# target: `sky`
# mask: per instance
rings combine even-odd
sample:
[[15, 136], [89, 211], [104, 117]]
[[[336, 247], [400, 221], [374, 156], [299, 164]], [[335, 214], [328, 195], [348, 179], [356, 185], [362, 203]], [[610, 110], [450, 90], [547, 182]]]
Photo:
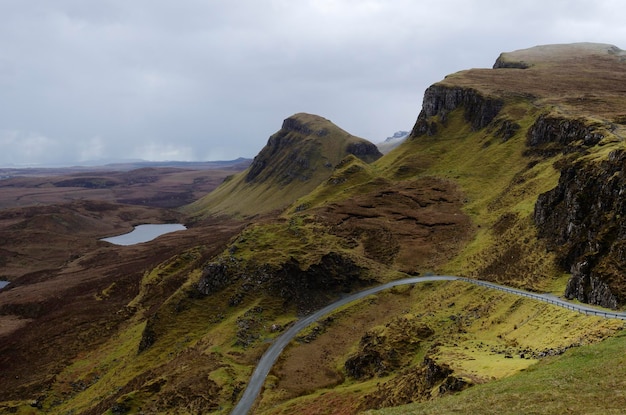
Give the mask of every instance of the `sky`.
[[411, 130], [420, 109], [426, 87], [461, 69], [490, 68], [500, 53], [546, 44], [582, 42], [608, 43], [626, 50], [626, 3], [620, 0], [543, 0], [539, 1], [467, 0], [0, 0], [0, 167], [71, 165], [127, 159], [205, 161], [255, 157], [288, 116], [302, 111], [323, 116], [350, 133], [377, 143], [399, 130]]

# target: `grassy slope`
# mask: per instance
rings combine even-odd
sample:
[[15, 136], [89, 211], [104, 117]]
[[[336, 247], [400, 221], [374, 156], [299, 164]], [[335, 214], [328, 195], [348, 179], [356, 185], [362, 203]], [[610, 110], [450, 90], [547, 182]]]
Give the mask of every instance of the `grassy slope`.
[[[259, 342], [252, 348], [243, 347], [236, 343], [241, 322], [262, 322], [262, 326], [257, 327], [259, 339], [271, 339], [280, 333], [269, 330], [272, 325], [285, 326], [296, 317], [284, 309], [282, 303], [271, 298], [260, 297], [236, 307], [228, 307], [229, 290], [225, 290], [218, 296], [196, 299], [190, 297], [185, 293], [198, 281], [200, 271], [195, 268], [198, 255], [195, 248], [167, 261], [144, 275], [141, 292], [128, 306], [138, 309], [133, 317], [101, 347], [83, 354], [58, 375], [40, 403], [45, 413], [63, 413], [89, 411], [103, 413], [117, 405], [122, 405], [128, 409], [128, 414], [144, 410], [150, 413], [204, 413], [221, 405], [228, 409], [235, 388], [240, 388], [247, 380], [256, 361], [265, 348], [265, 343]], [[180, 273], [188, 273], [188, 282], [159, 309], [158, 342], [143, 352], [137, 352], [146, 324], [145, 301], [151, 290]], [[39, 413], [28, 403], [5, 403], [0, 409], [20, 408], [17, 413]], [[94, 408], [101, 401], [103, 406]]]
[[623, 351], [626, 346], [626, 337], [623, 332], [613, 338], [594, 345], [569, 350], [563, 356], [547, 358], [518, 375], [469, 389], [460, 394], [421, 404], [414, 404], [400, 407], [368, 412], [372, 415], [427, 414], [452, 414], [457, 413], [490, 414], [622, 414], [626, 405], [626, 377], [624, 371], [626, 364], [626, 358]]
[[[527, 371], [540, 361], [536, 356], [542, 352], [597, 342], [624, 326], [622, 322], [589, 317], [551, 306], [482, 288], [456, 283], [433, 283], [398, 289], [363, 300], [334, 314], [332, 320], [316, 325], [323, 332], [312, 342], [294, 343], [280, 360], [268, 381], [257, 413], [270, 414], [316, 413], [341, 414], [356, 413], [365, 396], [373, 393], [387, 382], [392, 382], [395, 375], [409, 373], [427, 356], [443, 364], [449, 364], [457, 376], [479, 384], [505, 378], [521, 371]], [[343, 364], [358, 348], [359, 339], [366, 332], [383, 334], [382, 350], [399, 350], [406, 361], [390, 375], [359, 381], [346, 377]], [[426, 325], [435, 331], [434, 336], [418, 341], [410, 336], [415, 324]], [[337, 372], [338, 376], [329, 378], [325, 381], [303, 379], [301, 371], [307, 372], [307, 368], [315, 368], [316, 373]], [[482, 389], [482, 385], [473, 387], [458, 396]], [[354, 332], [350, 338], [345, 332]], [[438, 394], [435, 387], [431, 394]], [[394, 396], [393, 390], [387, 393]]]
[[[622, 391], [624, 374], [623, 349], [626, 344], [626, 338], [620, 334], [614, 338], [594, 345], [571, 349], [562, 356], [545, 359], [517, 375], [475, 387], [456, 395], [425, 403], [371, 412], [384, 414], [513, 413], [622, 413], [625, 399]], [[502, 246], [519, 240], [532, 240], [534, 232], [528, 216], [539, 193], [555, 185], [559, 175], [552, 166], [561, 156], [537, 164], [530, 169], [520, 169], [523, 164], [519, 148], [500, 158], [491, 154], [482, 170], [477, 162], [471, 167], [487, 172], [495, 173], [487, 183], [480, 183], [480, 172], [477, 176], [462, 174], [457, 177], [469, 194], [483, 195], [478, 200], [471, 197], [468, 208], [483, 225], [476, 239], [452, 265], [453, 270], [457, 264], [469, 265], [480, 274], [492, 257], [497, 257]], [[528, 108], [520, 112], [519, 105], [511, 106], [510, 101], [503, 111], [531, 115], [530, 120], [521, 122], [522, 134], [539, 110], [560, 116], [584, 116], [591, 122], [605, 123], [618, 117], [624, 101], [623, 93], [606, 73], [604, 56], [585, 63], [598, 72], [592, 80], [563, 66], [562, 55], [555, 62], [532, 62], [538, 55], [523, 53], [503, 58], [512, 60], [524, 59], [536, 66], [529, 75], [508, 83], [509, 90], [536, 94], [536, 98]], [[520, 284], [561, 293], [565, 280], [552, 270], [540, 246], [523, 255], [532, 263], [534, 269], [542, 269], [554, 278], [548, 280], [532, 279]], [[483, 86], [485, 91], [493, 92], [494, 78], [502, 75], [485, 71], [469, 71], [447, 78], [445, 83], [461, 85]], [[605, 131], [605, 138], [600, 145], [590, 149], [583, 157], [591, 161], [604, 159], [610, 151], [623, 147], [621, 127], [617, 124], [612, 131]], [[517, 212], [517, 225], [508, 227], [504, 235], [498, 235], [498, 214]], [[451, 164], [437, 162], [435, 166], [439, 174], [459, 174]], [[542, 67], [548, 71], [547, 77], [553, 81], [548, 92], [537, 76]], [[541, 326], [535, 336], [543, 338], [548, 327]], [[565, 59], [572, 59], [571, 50], [565, 53]], [[460, 151], [455, 156], [460, 160], [466, 159]], [[584, 94], [585, 99], [576, 99]]]
[[[539, 112], [526, 103], [513, 100], [502, 112], [504, 117], [522, 113], [523, 118], [515, 118], [523, 126], [514, 137], [505, 142], [492, 136], [489, 131], [472, 132], [462, 119], [461, 111], [450, 114], [446, 128], [436, 136], [413, 139], [369, 167], [370, 175], [380, 181], [402, 180], [407, 171], [411, 172], [409, 177], [434, 175], [446, 178], [459, 184], [467, 196], [466, 210], [479, 226], [476, 236], [452, 262], [435, 271], [480, 277], [485, 270], [491, 270], [499, 279], [511, 284], [542, 291], [562, 292], [566, 280], [555, 267], [542, 242], [537, 239], [531, 216], [537, 194], [555, 187], [559, 173], [552, 167], [556, 159], [544, 161], [530, 159], [524, 155], [526, 130]], [[485, 291], [478, 293], [473, 290], [447, 287], [443, 289], [426, 290], [426, 298], [415, 299], [402, 310], [392, 308], [400, 315], [413, 306], [412, 315], [435, 314], [428, 318], [420, 317], [441, 335], [435, 339], [441, 345], [436, 352], [429, 351], [428, 355], [452, 367], [456, 374], [479, 382], [506, 377], [527, 369], [538, 361], [534, 359], [508, 359], [493, 350], [502, 350], [513, 345], [515, 350], [567, 347], [583, 339], [582, 344], [603, 338], [610, 330], [596, 336], [594, 330], [606, 324], [614, 329], [622, 326], [622, 322], [601, 322], [526, 300], [503, 296]], [[315, 387], [293, 401], [293, 395], [276, 385], [277, 380], [270, 380], [261, 408], [276, 407], [266, 413], [296, 413], [304, 409], [318, 408], [319, 413], [353, 413], [363, 394], [372, 393], [385, 379], [376, 379], [369, 382], [347, 382], [337, 385], [330, 384], [314, 392]], [[308, 196], [294, 204], [304, 203], [313, 205], [359, 194], [371, 184], [361, 174], [355, 182], [344, 183], [341, 193], [328, 194], [328, 186], [321, 186]], [[488, 304], [494, 306], [462, 335], [452, 333], [449, 315], [466, 315], [479, 304]], [[330, 355], [336, 366], [324, 370], [342, 370], [341, 365], [359, 339], [354, 339], [352, 345], [342, 349], [334, 347]], [[315, 355], [314, 351], [295, 352], [305, 346], [299, 344], [291, 352], [300, 366], [315, 365], [306, 359]], [[368, 315], [383, 315], [389, 311], [390, 304], [378, 306], [376, 300], [367, 304]], [[355, 310], [346, 314], [350, 322], [361, 319]], [[415, 355], [413, 365], [418, 364], [426, 352], [422, 350]], [[329, 336], [342, 337], [341, 331], [329, 331]], [[512, 246], [518, 255], [511, 259], [508, 250]], [[447, 300], [437, 300], [437, 296], [454, 296]], [[607, 148], [598, 148], [597, 152], [606, 154]], [[326, 403], [339, 408], [335, 412]], [[570, 390], [563, 390], [567, 400]], [[360, 330], [373, 329], [365, 325]]]

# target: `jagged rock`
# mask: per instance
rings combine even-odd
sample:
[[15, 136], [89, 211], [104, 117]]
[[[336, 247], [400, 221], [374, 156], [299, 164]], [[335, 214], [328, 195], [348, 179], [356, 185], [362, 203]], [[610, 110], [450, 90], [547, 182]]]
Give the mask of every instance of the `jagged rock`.
[[513, 61], [507, 60], [502, 53], [497, 59], [493, 66], [493, 69], [528, 69], [531, 65], [523, 61]]
[[218, 291], [227, 286], [231, 279], [231, 274], [227, 266], [222, 263], [209, 263], [203, 270], [202, 275], [196, 289], [203, 295], [208, 295]]
[[[397, 406], [414, 402], [423, 402], [439, 396], [464, 390], [472, 385], [465, 380], [455, 377], [449, 366], [445, 364], [439, 364], [427, 356], [419, 366], [405, 371], [383, 384], [378, 386], [378, 390], [365, 396], [359, 409], [363, 410]], [[432, 394], [434, 387], [438, 394]]]
[[126, 404], [126, 403], [122, 402], [121, 403], [117, 403], [112, 406], [111, 409], [111, 413], [115, 415], [118, 415], [125, 414], [131, 411], [131, 407]]
[[441, 122], [445, 123], [447, 119], [447, 115], [456, 108], [463, 107], [465, 120], [471, 124], [474, 130], [478, 130], [488, 125], [498, 114], [504, 104], [502, 100], [485, 97], [475, 89], [458, 87], [452, 87], [436, 84], [427, 89], [424, 95], [423, 104], [422, 108], [412, 132], [412, 136], [417, 136], [425, 134], [431, 134], [435, 132], [436, 128], [428, 118], [438, 116]]
[[156, 314], [147, 320], [146, 325], [143, 330], [142, 335], [138, 348], [138, 353], [141, 353], [151, 347], [155, 343], [157, 339], [157, 335], [155, 330], [155, 326], [158, 319], [158, 317]]
[[386, 142], [398, 141], [403, 139], [407, 137], [410, 133], [409, 131], [405, 131], [401, 130], [396, 132], [391, 136], [386, 138], [385, 141]]
[[569, 299], [576, 299], [582, 302], [599, 305], [603, 307], [615, 309], [619, 306], [617, 299], [612, 293], [608, 285], [597, 277], [591, 275], [590, 264], [588, 260], [584, 260], [575, 264], [572, 268], [572, 275], [567, 284], [565, 292], [565, 297]]
[[548, 241], [548, 247], [557, 253], [560, 266], [566, 271], [573, 272], [567, 287], [566, 296], [593, 304], [614, 308], [623, 304], [626, 299], [626, 283], [623, 271], [626, 266], [626, 200], [623, 196], [626, 188], [626, 154], [622, 150], [611, 152], [608, 158], [599, 163], [589, 163], [581, 161], [568, 165], [562, 169], [558, 185], [553, 189], [539, 196], [535, 206], [534, 219], [539, 229], [539, 235]]
[[379, 158], [381, 154], [378, 149], [377, 146], [372, 143], [368, 142], [357, 142], [348, 144], [346, 151], [351, 154], [369, 163], [374, 161]]
[[359, 350], [347, 359], [344, 365], [347, 375], [355, 379], [367, 379], [377, 376], [381, 377], [404, 366], [411, 358], [420, 345], [421, 340], [428, 338], [435, 333], [432, 329], [418, 320], [400, 317], [395, 319], [384, 328], [373, 329], [363, 335], [359, 343]]
[[[287, 131], [291, 131], [300, 133], [306, 135], [312, 134], [314, 131], [306, 125], [306, 124], [296, 117], [289, 117], [283, 121], [281, 129]], [[270, 138], [268, 144], [272, 144], [273, 138]], [[319, 131], [324, 131], [323, 129]]]
[[366, 271], [349, 258], [334, 252], [330, 252], [321, 257], [319, 261], [304, 270], [296, 259], [292, 258], [275, 271], [271, 290], [278, 293], [285, 301], [296, 304], [301, 312], [306, 313], [313, 311], [316, 307], [326, 303], [334, 295], [341, 292], [349, 292], [358, 287], [366, 285], [369, 281], [366, 276]]
[[192, 297], [198, 295], [202, 296], [214, 294], [228, 287], [235, 289], [229, 300], [229, 305], [233, 306], [241, 304], [245, 299], [255, 292], [262, 290], [278, 296], [289, 304], [295, 304], [302, 313], [306, 314], [325, 304], [341, 292], [349, 292], [370, 283], [366, 269], [359, 266], [350, 258], [335, 252], [329, 252], [321, 257], [319, 261], [304, 269], [296, 259], [290, 258], [280, 265], [257, 264], [253, 262], [218, 261], [207, 264], [199, 281], [194, 290], [188, 294]]
[[444, 381], [440, 385], [438, 391], [440, 396], [447, 394], [461, 391], [472, 385], [470, 383], [463, 379], [450, 375], [448, 375]]
[[544, 115], [540, 115], [528, 131], [527, 136], [527, 142], [528, 146], [533, 147], [544, 146], [549, 144], [553, 144], [552, 153], [569, 150], [570, 151], [596, 145], [604, 136], [601, 132], [597, 131], [597, 125], [588, 125], [584, 120]]
[[513, 137], [517, 131], [521, 128], [519, 124], [507, 119], [503, 119], [495, 123], [494, 127], [495, 131], [494, 132], [494, 136], [503, 140], [501, 141], [506, 141]]

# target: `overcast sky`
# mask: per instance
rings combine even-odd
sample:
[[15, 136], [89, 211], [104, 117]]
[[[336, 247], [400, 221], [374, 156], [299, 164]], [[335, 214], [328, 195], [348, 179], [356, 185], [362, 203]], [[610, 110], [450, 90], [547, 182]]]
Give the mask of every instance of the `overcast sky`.
[[321, 115], [353, 134], [379, 143], [398, 130], [410, 130], [420, 110], [425, 88], [450, 73], [473, 67], [491, 67], [500, 53], [545, 44], [587, 41], [609, 43], [626, 50], [626, 3], [620, 0], [561, 1], [441, 0], [19, 0], [0, 0], [0, 166], [39, 164], [76, 164], [96, 159], [195, 160], [222, 160], [255, 156], [280, 127], [284, 118], [301, 111]]

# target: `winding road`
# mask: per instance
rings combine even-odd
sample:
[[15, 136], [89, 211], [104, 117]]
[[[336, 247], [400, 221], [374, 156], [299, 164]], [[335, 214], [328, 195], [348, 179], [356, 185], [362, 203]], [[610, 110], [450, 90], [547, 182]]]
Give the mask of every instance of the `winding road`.
[[549, 303], [589, 315], [595, 315], [607, 318], [613, 318], [626, 320], [626, 312], [616, 312], [600, 310], [592, 307], [568, 302], [550, 294], [538, 294], [483, 281], [453, 276], [427, 276], [423, 277], [413, 277], [390, 282], [349, 295], [329, 305], [298, 321], [276, 339], [260, 359], [241, 398], [230, 415], [246, 415], [252, 407], [262, 387], [269, 372], [279, 356], [292, 339], [302, 330], [331, 312], [349, 303], [390, 288], [403, 285], [408, 285], [432, 281], [463, 281], [474, 284]]

